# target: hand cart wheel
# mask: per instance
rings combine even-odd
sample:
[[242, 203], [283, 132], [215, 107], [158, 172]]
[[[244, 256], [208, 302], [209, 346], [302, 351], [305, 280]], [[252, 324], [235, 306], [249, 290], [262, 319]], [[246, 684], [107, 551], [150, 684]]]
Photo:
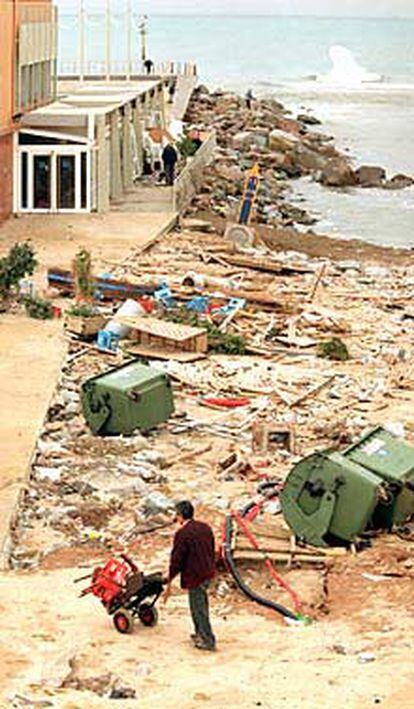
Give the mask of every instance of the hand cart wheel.
[[124, 634], [128, 634], [132, 632], [133, 628], [133, 616], [127, 609], [121, 608], [114, 614], [113, 618], [113, 622], [116, 629], [119, 633]]
[[141, 604], [138, 610], [138, 614], [140, 621], [144, 626], [149, 627], [154, 627], [158, 622], [159, 617], [157, 609], [153, 606], [143, 603], [145, 604]]

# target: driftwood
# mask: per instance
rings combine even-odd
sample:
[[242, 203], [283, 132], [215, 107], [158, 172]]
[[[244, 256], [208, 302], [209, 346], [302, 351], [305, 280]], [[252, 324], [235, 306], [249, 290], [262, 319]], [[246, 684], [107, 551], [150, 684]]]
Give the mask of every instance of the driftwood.
[[230, 255], [226, 252], [222, 258], [221, 256], [221, 261], [226, 263], [226, 265], [231, 265], [279, 275], [295, 275], [314, 272], [314, 268], [309, 266], [292, 266], [281, 263], [273, 262], [267, 258], [259, 259], [240, 254], [236, 255]]

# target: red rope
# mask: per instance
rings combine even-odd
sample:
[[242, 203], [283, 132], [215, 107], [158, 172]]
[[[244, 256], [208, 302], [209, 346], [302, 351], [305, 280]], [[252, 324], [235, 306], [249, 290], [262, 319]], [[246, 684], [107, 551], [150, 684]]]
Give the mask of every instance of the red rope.
[[270, 575], [276, 583], [288, 593], [293, 603], [295, 610], [300, 615], [302, 611], [302, 605], [300, 599], [291, 587], [276, 571], [271, 561], [261, 549], [257, 541], [257, 540], [245, 521], [238, 512], [232, 512], [233, 519], [234, 519], [246, 536], [254, 549], [263, 554], [265, 563]]

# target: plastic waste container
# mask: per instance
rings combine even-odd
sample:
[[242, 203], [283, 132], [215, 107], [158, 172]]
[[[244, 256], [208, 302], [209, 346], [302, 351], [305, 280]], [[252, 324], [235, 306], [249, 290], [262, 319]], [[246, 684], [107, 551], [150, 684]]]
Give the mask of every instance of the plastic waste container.
[[299, 462], [288, 475], [281, 494], [282, 511], [288, 524], [298, 537], [315, 546], [327, 546], [338, 541], [349, 542], [368, 529], [390, 529], [395, 525], [401, 524], [414, 514], [414, 449], [385, 429], [379, 427], [362, 437], [359, 441], [342, 452], [324, 451], [315, 453]]
[[174, 410], [173, 395], [169, 377], [164, 373], [154, 368], [144, 365], [137, 361], [133, 361], [119, 368], [113, 369], [103, 374], [88, 380], [82, 386], [81, 398], [83, 413], [88, 424], [93, 433], [103, 435], [111, 435], [130, 434], [137, 429], [147, 431], [168, 420]]

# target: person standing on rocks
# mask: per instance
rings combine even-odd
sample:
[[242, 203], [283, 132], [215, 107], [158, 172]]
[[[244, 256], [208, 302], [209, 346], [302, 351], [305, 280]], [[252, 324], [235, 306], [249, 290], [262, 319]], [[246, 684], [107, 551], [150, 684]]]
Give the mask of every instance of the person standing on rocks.
[[189, 604], [195, 632], [190, 636], [198, 650], [215, 651], [216, 647], [216, 639], [212, 630], [209, 615], [208, 586], [215, 573], [215, 543], [213, 531], [209, 525], [194, 519], [194, 507], [190, 501], [185, 500], [176, 504], [175, 521], [179, 524], [179, 528], [175, 535], [171, 554], [167, 586], [164, 595], [164, 600], [166, 604], [171, 593], [171, 585], [174, 578], [180, 573], [181, 579], [181, 588], [188, 590]]
[[175, 170], [176, 164], [178, 160], [178, 154], [172, 142], [166, 144], [162, 153], [162, 158], [164, 170], [166, 178], [166, 184], [171, 187], [174, 183], [175, 177]]
[[253, 93], [251, 89], [248, 89], [245, 98], [247, 110], [251, 110], [254, 99], [254, 97]]

